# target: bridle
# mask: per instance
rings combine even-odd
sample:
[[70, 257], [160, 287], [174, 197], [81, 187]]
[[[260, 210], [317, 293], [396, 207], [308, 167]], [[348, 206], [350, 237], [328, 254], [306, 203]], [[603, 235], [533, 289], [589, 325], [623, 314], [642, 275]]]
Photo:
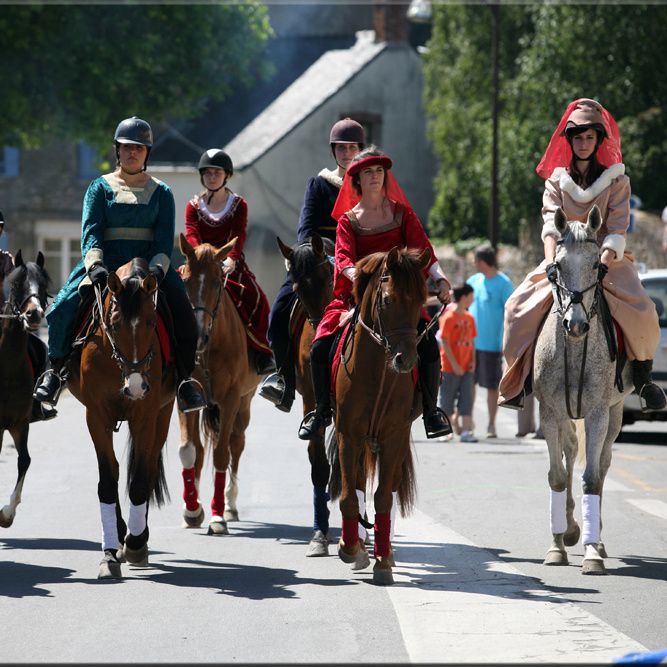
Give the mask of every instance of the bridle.
[[[118, 303], [112, 294], [110, 301], [110, 306], [106, 313], [104, 310], [100, 285], [95, 285], [94, 289], [96, 304], [102, 329], [110, 345], [112, 352], [112, 357], [120, 369], [122, 379], [127, 378], [134, 373], [138, 373], [143, 376], [147, 373], [153, 359], [155, 353], [154, 344], [151, 347], [143, 358], [135, 362], [128, 359], [119, 349], [107, 324], [106, 318], [110, 316], [113, 307]], [[156, 288], [153, 299], [157, 311], [157, 290]]]
[[[563, 319], [570, 308], [577, 304], [581, 305], [586, 317], [586, 323], [589, 324], [592, 319], [599, 312], [599, 301], [602, 297], [602, 280], [607, 272], [598, 255], [598, 275], [594, 282], [582, 290], [572, 290], [559, 279], [561, 271], [559, 263], [555, 262], [555, 276], [550, 278], [558, 303], [554, 311]], [[584, 376], [586, 365], [589, 329], [584, 337], [582, 356], [577, 392], [577, 409], [575, 414], [571, 407], [569, 383], [568, 360], [567, 330], [563, 326], [564, 346], [564, 375], [566, 407], [570, 419], [580, 419]], [[590, 309], [586, 309], [583, 303], [583, 295], [592, 289], [596, 289]], [[585, 239], [585, 241], [597, 244], [596, 239]], [[557, 245], [562, 245], [564, 240], [557, 241]], [[564, 298], [570, 297], [565, 304]]]
[[39, 302], [43, 310], [46, 310], [46, 300], [41, 297], [39, 293], [31, 292], [17, 305], [13, 300], [8, 300], [4, 307], [5, 311], [9, 310], [12, 312], [4, 312], [0, 315], [0, 319], [7, 319], [16, 320], [22, 322], [24, 328], [28, 329], [27, 314], [23, 310], [24, 306], [33, 298], [36, 298]]

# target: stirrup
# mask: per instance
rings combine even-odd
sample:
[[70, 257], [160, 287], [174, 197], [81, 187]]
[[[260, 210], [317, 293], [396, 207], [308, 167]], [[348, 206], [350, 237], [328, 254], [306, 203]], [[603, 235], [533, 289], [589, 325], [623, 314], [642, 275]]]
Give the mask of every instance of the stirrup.
[[330, 408], [325, 408], [324, 410], [318, 411], [318, 409], [312, 411], [306, 414], [301, 423], [298, 433], [298, 438], [304, 440], [310, 440], [321, 428], [325, 428], [332, 423], [332, 412]]
[[[181, 412], [185, 413], [197, 411], [201, 410], [206, 407], [206, 402], [204, 389], [200, 382], [194, 378], [190, 377], [182, 380], [179, 384], [176, 391], [178, 408]], [[187, 405], [181, 395], [181, 388], [185, 385], [193, 385], [195, 384], [199, 386], [199, 396], [195, 398], [195, 402], [191, 405]]]
[[[33, 399], [39, 403], [42, 403], [49, 407], [54, 408], [62, 391], [65, 381], [58, 371], [51, 368], [49, 368], [38, 377], [33, 394]], [[58, 381], [58, 386], [53, 395], [54, 396], [41, 398], [37, 393], [42, 386], [47, 376], [52, 375], [56, 377]]]
[[428, 414], [423, 416], [424, 425], [426, 433], [427, 439], [432, 439], [438, 437], [446, 436], [452, 434], [453, 430], [450, 422], [444, 411], [436, 407], [433, 411]]
[[262, 397], [277, 405], [283, 400], [286, 388], [286, 384], [282, 375], [276, 372], [275, 372], [265, 378], [260, 387], [258, 393]]
[[[643, 413], [657, 412], [663, 410], [666, 406], [667, 401], [663, 390], [656, 384], [652, 382], [648, 382], [643, 385], [639, 391], [638, 395], [641, 411]], [[653, 398], [658, 398], [659, 396], [662, 400], [652, 405], [648, 403], [643, 395], [645, 388], [656, 388], [657, 392], [653, 392], [656, 394]]]

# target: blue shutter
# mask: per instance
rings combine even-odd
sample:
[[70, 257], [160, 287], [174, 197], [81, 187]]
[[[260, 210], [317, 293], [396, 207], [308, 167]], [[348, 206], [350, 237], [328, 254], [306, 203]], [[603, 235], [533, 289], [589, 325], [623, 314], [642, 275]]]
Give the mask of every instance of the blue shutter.
[[86, 143], [80, 143], [77, 145], [78, 167], [78, 178], [85, 179], [95, 178], [101, 174], [100, 170], [96, 167], [95, 162], [97, 155], [94, 149]]
[[2, 170], [2, 174], [7, 177], [17, 177], [19, 174], [19, 149], [11, 147], [4, 147], [4, 169]]

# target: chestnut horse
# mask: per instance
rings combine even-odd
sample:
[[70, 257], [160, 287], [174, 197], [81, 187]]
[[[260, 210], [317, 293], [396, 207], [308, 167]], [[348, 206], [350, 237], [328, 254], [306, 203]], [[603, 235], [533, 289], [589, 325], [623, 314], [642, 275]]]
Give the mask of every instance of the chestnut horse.
[[[203, 415], [202, 428], [206, 446], [212, 450], [214, 470], [214, 493], [212, 498], [208, 534], [228, 534], [227, 521], [239, 521], [236, 502], [238, 494], [238, 471], [240, 458], [245, 446], [245, 432], [250, 420], [250, 404], [260, 378], [249, 358], [247, 336], [244, 324], [227, 290], [221, 264], [236, 243], [236, 237], [220, 249], [206, 243], [193, 248], [182, 233], [179, 240], [180, 248], [186, 260], [181, 272], [189, 298], [195, 312], [198, 334], [195, 376], [204, 386], [208, 402]], [[199, 498], [199, 485], [204, 459], [204, 449], [200, 435], [200, 419], [198, 411], [184, 414], [179, 412], [181, 436], [180, 454], [184, 484], [184, 528], [200, 527], [204, 518], [204, 511]], [[229, 480], [225, 479], [229, 468]]]
[[[148, 502], [162, 505], [167, 494], [161, 451], [167, 438], [175, 394], [175, 372], [172, 365], [164, 366], [157, 328], [157, 282], [144, 259], [136, 258], [108, 275], [106, 292], [103, 297], [96, 287], [95, 319], [88, 330], [79, 355], [69, 357], [67, 385], [71, 392], [86, 408], [86, 421], [96, 452], [99, 471], [98, 495], [102, 522], [104, 557], [100, 565], [98, 578], [121, 578], [121, 561], [144, 567], [148, 562]], [[129, 449], [127, 480], [130, 502], [128, 524], [123, 520], [118, 494], [119, 466], [113, 447], [113, 434], [121, 421], [128, 421]]]
[[[296, 351], [295, 359], [296, 373], [296, 387], [302, 397], [304, 415], [316, 408], [311, 373], [310, 350], [315, 331], [333, 294], [333, 267], [327, 256], [333, 256], [333, 244], [316, 233], [309, 240], [290, 247], [277, 238], [280, 251], [287, 261], [292, 278], [294, 291], [298, 297], [298, 307], [305, 311], [305, 320], [302, 326], [294, 332]], [[313, 533], [305, 556], [312, 557], [328, 555], [329, 510], [327, 505], [329, 497], [326, 489], [330, 473], [330, 466], [327, 458], [323, 432], [319, 433], [309, 440], [308, 450], [313, 488], [313, 504], [314, 508]], [[298, 315], [292, 319], [298, 320]]]
[[374, 253], [356, 263], [357, 273], [353, 287], [355, 300], [359, 307], [351, 334], [345, 343], [336, 380], [336, 413], [335, 424], [339, 465], [334, 465], [330, 488], [333, 496], [339, 486], [343, 529], [338, 551], [340, 558], [355, 570], [365, 568], [371, 562], [362, 541], [358, 539], [359, 506], [357, 492], [360, 461], [364, 461], [364, 478], [371, 483], [377, 468], [378, 484], [374, 497], [375, 525], [373, 582], [382, 585], [392, 584], [393, 553], [390, 540], [392, 504], [395, 492], [403, 515], [411, 509], [415, 498], [415, 480], [410, 435], [412, 421], [419, 415], [420, 406], [412, 372], [417, 363], [418, 327], [421, 310], [427, 296], [425, 270], [430, 260], [430, 250], [418, 251], [394, 248], [390, 251]]
[[0, 450], [5, 429], [11, 434], [18, 454], [18, 477], [8, 505], [0, 509], [0, 527], [8, 527], [12, 525], [21, 496], [25, 477], [31, 461], [28, 449], [29, 424], [33, 402], [32, 393], [35, 379], [28, 356], [28, 332], [37, 330], [42, 322], [47, 305], [48, 276], [44, 269], [44, 255], [39, 251], [36, 262], [24, 263], [20, 249], [14, 261], [15, 267], [7, 279], [7, 289], [9, 297], [0, 314]]

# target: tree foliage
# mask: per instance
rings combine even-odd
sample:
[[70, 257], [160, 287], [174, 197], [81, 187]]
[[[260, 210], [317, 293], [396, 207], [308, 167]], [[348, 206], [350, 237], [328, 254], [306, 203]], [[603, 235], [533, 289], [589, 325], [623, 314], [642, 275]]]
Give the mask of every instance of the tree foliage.
[[[564, 5], [550, 4], [501, 6], [499, 152], [500, 239], [516, 243], [520, 224], [539, 225], [543, 183], [534, 170], [567, 103], [578, 97], [594, 97], [612, 112], [622, 130], [624, 162], [634, 190], [648, 208], [664, 207], [663, 175], [667, 167], [667, 80], [663, 45], [667, 42], [667, 7], [656, 5]], [[485, 235], [490, 203], [491, 173], [491, 13], [486, 7], [441, 5], [435, 6], [433, 32], [425, 64], [425, 99], [431, 139], [441, 165], [435, 181], [436, 200], [428, 223], [437, 235], [453, 240], [466, 235]]]
[[0, 82], [3, 102], [0, 117], [0, 144], [32, 148], [53, 137], [86, 141], [99, 148], [108, 146], [110, 133], [121, 119], [134, 114], [156, 123], [166, 118], [194, 117], [203, 110], [207, 99], [222, 100], [238, 85], [248, 85], [269, 71], [262, 57], [264, 45], [271, 32], [265, 5], [253, 0], [241, 3], [218, 5], [32, 5], [4, 6], [0, 12], [0, 32], [3, 36]]

